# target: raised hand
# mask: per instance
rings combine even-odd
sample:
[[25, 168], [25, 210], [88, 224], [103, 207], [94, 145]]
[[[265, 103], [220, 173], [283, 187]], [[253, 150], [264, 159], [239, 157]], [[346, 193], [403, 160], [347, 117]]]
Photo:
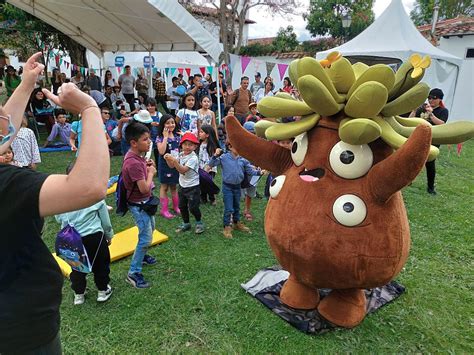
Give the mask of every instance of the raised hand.
[[55, 104], [72, 113], [76, 114], [80, 113], [85, 109], [89, 107], [98, 107], [94, 99], [80, 90], [78, 88], [75, 84], [71, 83], [64, 83], [58, 91], [59, 95], [55, 95], [46, 89], [42, 89], [47, 98], [54, 102]]
[[42, 52], [37, 52], [30, 57], [27, 61], [23, 67], [22, 82], [29, 87], [33, 88], [36, 82], [39, 75], [43, 72], [44, 68], [44, 64], [38, 62], [38, 59], [42, 56]]

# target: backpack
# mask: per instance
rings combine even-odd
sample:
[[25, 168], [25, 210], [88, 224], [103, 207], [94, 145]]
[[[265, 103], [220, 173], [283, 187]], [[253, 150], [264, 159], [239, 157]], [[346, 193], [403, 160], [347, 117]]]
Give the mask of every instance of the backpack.
[[57, 235], [55, 243], [55, 247], [56, 255], [67, 263], [73, 270], [84, 273], [89, 273], [93, 270], [86, 250], [83, 244], [81, 236], [72, 224], [68, 223]]
[[117, 182], [117, 186], [115, 195], [116, 205], [116, 214], [117, 214], [122, 217], [128, 212], [128, 192], [125, 186], [125, 184], [123, 178], [122, 171], [119, 175]]

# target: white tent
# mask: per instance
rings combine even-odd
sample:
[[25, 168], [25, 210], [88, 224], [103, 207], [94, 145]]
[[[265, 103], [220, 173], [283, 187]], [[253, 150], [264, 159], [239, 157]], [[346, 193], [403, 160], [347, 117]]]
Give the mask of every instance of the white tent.
[[8, 2], [30, 13], [66, 34], [100, 57], [104, 52], [167, 51], [205, 51], [217, 62], [223, 46], [188, 12], [175, 0], [84, 0], [80, 1], [72, 0], [8, 0]]
[[[422, 36], [406, 13], [401, 0], [393, 0], [387, 8], [371, 25], [356, 37], [340, 46], [327, 51], [317, 53], [316, 57], [323, 60], [330, 51], [338, 51], [352, 61], [360, 61], [372, 64], [377, 63], [399, 63], [407, 60], [414, 53], [431, 56], [432, 62], [423, 79], [429, 86], [441, 88], [445, 94], [444, 101], [447, 107], [451, 108], [455, 96], [464, 94], [460, 92], [455, 92], [457, 79], [462, 60], [435, 47]], [[461, 102], [471, 102], [473, 98], [466, 98]]]

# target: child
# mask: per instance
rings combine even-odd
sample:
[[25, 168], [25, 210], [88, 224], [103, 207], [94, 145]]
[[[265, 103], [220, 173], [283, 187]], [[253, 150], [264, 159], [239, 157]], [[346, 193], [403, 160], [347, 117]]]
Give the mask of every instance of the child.
[[157, 140], [159, 128], [160, 121], [162, 116], [161, 112], [157, 112], [157, 104], [155, 98], [148, 98], [146, 102], [146, 109], [149, 113], [152, 120], [150, 127], [150, 132], [151, 138], [153, 145], [153, 151], [154, 153], [156, 166], [158, 166], [159, 155], [157, 147]]
[[244, 171], [250, 176], [262, 175], [262, 172], [252, 168], [249, 161], [240, 156], [230, 143], [227, 143], [228, 152], [222, 155], [222, 150], [218, 148], [210, 161], [209, 166], [212, 167], [220, 165], [222, 169], [222, 189], [224, 204], [224, 213], [223, 220], [224, 228], [223, 233], [225, 238], [232, 239], [231, 214], [233, 219], [233, 229], [245, 232], [250, 232], [250, 229], [243, 224], [240, 220], [240, 206], [241, 184], [244, 179]]
[[257, 104], [254, 102], [253, 102], [249, 104], [249, 106], [250, 114], [247, 116], [245, 122], [251, 121], [252, 122], [258, 122], [261, 118], [261, 117], [257, 110]]
[[34, 132], [31, 129], [27, 128], [28, 122], [25, 116], [22, 121], [21, 127], [17, 135], [12, 142], [11, 146], [16, 160], [21, 167], [27, 167], [33, 170], [36, 170], [37, 164], [41, 162], [41, 159], [37, 142]]
[[215, 132], [217, 132], [216, 120], [214, 112], [210, 110], [211, 104], [211, 99], [207, 96], [203, 96], [201, 99], [201, 108], [197, 111], [199, 119], [199, 125], [205, 125], [203, 124], [211, 125]]
[[189, 215], [189, 210], [196, 219], [195, 233], [200, 234], [204, 232], [204, 225], [201, 219], [201, 213], [199, 208], [200, 198], [199, 175], [198, 171], [199, 165], [198, 157], [194, 151], [198, 147], [199, 142], [196, 136], [190, 132], [186, 132], [181, 139], [181, 146], [182, 150], [177, 159], [168, 153], [164, 156], [169, 166], [177, 169], [179, 173], [179, 206], [183, 222], [176, 230], [177, 233], [188, 231], [191, 227]]
[[[59, 110], [56, 114], [56, 122], [53, 126], [51, 133], [45, 142], [44, 147], [51, 146], [56, 146], [54, 147], [63, 146], [70, 146], [70, 142], [71, 126], [70, 124], [66, 122], [67, 119], [65, 111]], [[59, 142], [54, 142], [57, 137], [59, 138]]]
[[[247, 221], [252, 221], [253, 217], [251, 213], [251, 207], [252, 199], [255, 199], [257, 196], [257, 190], [256, 186], [258, 182], [258, 180], [255, 182], [249, 180], [250, 186], [241, 189], [242, 195], [245, 200], [245, 208], [243, 214]], [[255, 123], [252, 121], [246, 121], [243, 126], [249, 133], [255, 134]]]
[[[72, 224], [82, 238], [82, 241], [90, 261], [94, 275], [94, 281], [98, 290], [97, 302], [105, 302], [112, 296], [112, 289], [109, 284], [110, 280], [110, 255], [108, 245], [110, 245], [114, 234], [105, 201], [103, 200], [91, 206], [80, 210], [54, 216], [61, 225], [61, 229]], [[75, 293], [74, 298], [74, 305], [81, 305], [85, 302], [86, 280], [87, 274], [73, 270], [70, 275], [71, 287]], [[67, 175], [73, 169], [73, 163], [67, 169]]]
[[177, 121], [180, 126], [181, 134], [188, 132], [190, 132], [197, 136], [199, 127], [198, 113], [193, 109], [195, 104], [195, 96], [191, 93], [187, 93], [183, 98], [180, 110], [176, 113]]
[[[226, 132], [225, 127], [225, 121], [226, 120], [222, 119], [218, 127], [217, 134], [218, 132], [218, 139], [220, 148], [224, 150], [225, 148], [225, 143], [227, 140]], [[227, 106], [224, 110], [224, 117], [226, 117], [230, 115], [233, 116], [235, 112], [233, 106]]]
[[179, 153], [180, 137], [177, 133], [177, 125], [174, 117], [168, 114], [164, 114], [160, 120], [158, 131], [158, 136], [156, 140], [157, 150], [159, 158], [158, 161], [158, 172], [160, 183], [160, 198], [161, 210], [160, 214], [167, 219], [175, 217], [168, 211], [168, 189], [170, 189], [172, 198], [173, 208], [176, 213], [180, 215], [179, 203], [179, 199], [176, 187], [179, 181], [179, 172], [174, 168], [169, 167], [164, 158], [164, 154], [170, 154], [177, 159]]
[[16, 166], [21, 167], [21, 166], [18, 162], [14, 160], [14, 154], [12, 148], [9, 146], [5, 152], [1, 155], [0, 156], [0, 164], [7, 164]]
[[[211, 158], [214, 154], [217, 148], [219, 147], [216, 136], [216, 133], [213, 127], [207, 124], [201, 126], [199, 133], [199, 139], [201, 143], [199, 149], [199, 168], [200, 168], [206, 171], [214, 178], [217, 172], [217, 167], [210, 168], [208, 164]], [[209, 195], [209, 200], [212, 206], [216, 205], [215, 195], [209, 192], [204, 190], [201, 185], [201, 203], [207, 203], [207, 198]]]
[[122, 175], [124, 184], [127, 191], [128, 203], [128, 208], [132, 214], [139, 231], [137, 246], [133, 255], [127, 277], [127, 281], [133, 286], [137, 288], [147, 288], [151, 286], [144, 278], [142, 272], [142, 263], [151, 265], [156, 263], [156, 259], [146, 254], [146, 251], [152, 240], [153, 232], [155, 228], [155, 220], [154, 216], [150, 216], [141, 206], [151, 198], [153, 186], [154, 188], [153, 179], [157, 172], [153, 160], [147, 160], [142, 156], [149, 151], [151, 143], [149, 130], [144, 124], [137, 122], [133, 122], [128, 124], [125, 130], [125, 136], [130, 148], [124, 158], [122, 169]]

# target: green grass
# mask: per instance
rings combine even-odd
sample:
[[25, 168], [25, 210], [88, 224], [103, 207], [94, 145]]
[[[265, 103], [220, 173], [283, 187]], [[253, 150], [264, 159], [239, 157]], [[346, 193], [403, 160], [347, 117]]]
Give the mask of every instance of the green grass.
[[[173, 231], [180, 220], [167, 221], [158, 216], [157, 228], [169, 236], [170, 241], [151, 249], [150, 253], [158, 258], [159, 264], [144, 269], [145, 276], [153, 284], [149, 290], [136, 290], [125, 282], [130, 257], [112, 264], [111, 275], [114, 294], [107, 304], [96, 304], [96, 291], [91, 277], [88, 281], [89, 295], [82, 307], [73, 306], [69, 281], [65, 282], [61, 312], [62, 323], [61, 330], [63, 348], [66, 353], [153, 353], [157, 352], [278, 353], [330, 353], [355, 352], [360, 353], [451, 352], [474, 353], [473, 247], [474, 185], [474, 141], [465, 144], [461, 158], [452, 153], [448, 156], [447, 147], [443, 146], [437, 164], [437, 197], [426, 194], [426, 179], [424, 170], [414, 183], [403, 191], [409, 216], [412, 236], [412, 247], [408, 261], [397, 280], [407, 287], [407, 292], [395, 302], [368, 317], [356, 329], [334, 331], [321, 336], [308, 336], [296, 330], [273, 314], [241, 289], [240, 284], [250, 279], [260, 269], [277, 263], [265, 240], [262, 221], [266, 200], [254, 200], [253, 209], [255, 220], [249, 224], [252, 235], [234, 232], [234, 240], [225, 240], [222, 235], [222, 222], [223, 203], [219, 195], [217, 207], [201, 206], [207, 229], [205, 234], [197, 236], [192, 233], [177, 236]], [[43, 154], [39, 170], [49, 172], [63, 172], [67, 164], [74, 156], [68, 152]], [[45, 226], [44, 238], [51, 250], [58, 227], [53, 218], [47, 218]], [[130, 214], [120, 219], [112, 212], [111, 217], [115, 232], [134, 226]], [[112, 158], [112, 174], [116, 174], [120, 168], [121, 158]], [[108, 197], [107, 204], [114, 205], [113, 197]]]

